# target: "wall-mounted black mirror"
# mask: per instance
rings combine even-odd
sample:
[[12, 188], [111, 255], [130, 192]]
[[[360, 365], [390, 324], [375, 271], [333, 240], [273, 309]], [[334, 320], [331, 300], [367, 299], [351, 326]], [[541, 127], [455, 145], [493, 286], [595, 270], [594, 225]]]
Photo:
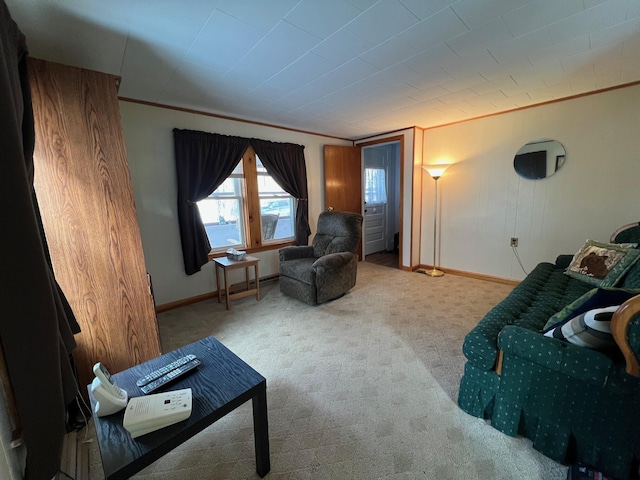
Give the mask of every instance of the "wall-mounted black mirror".
[[530, 142], [521, 147], [516, 154], [514, 160], [514, 170], [521, 176], [528, 179], [542, 179], [551, 176], [562, 167], [565, 161], [566, 152], [562, 144], [557, 141], [549, 139], [538, 139]]

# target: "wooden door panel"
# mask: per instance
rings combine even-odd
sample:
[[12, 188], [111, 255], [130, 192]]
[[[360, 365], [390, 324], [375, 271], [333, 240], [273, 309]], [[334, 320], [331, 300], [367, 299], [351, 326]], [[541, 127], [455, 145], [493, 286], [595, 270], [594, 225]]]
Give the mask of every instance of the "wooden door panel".
[[352, 147], [324, 145], [324, 154], [325, 194], [325, 208], [332, 208], [338, 211], [345, 211], [357, 213], [362, 213], [362, 180], [360, 147]]
[[[337, 211], [352, 212], [362, 214], [362, 181], [361, 158], [361, 148], [330, 145], [324, 145], [325, 209], [332, 208]], [[362, 261], [362, 238], [358, 247], [358, 257]]]

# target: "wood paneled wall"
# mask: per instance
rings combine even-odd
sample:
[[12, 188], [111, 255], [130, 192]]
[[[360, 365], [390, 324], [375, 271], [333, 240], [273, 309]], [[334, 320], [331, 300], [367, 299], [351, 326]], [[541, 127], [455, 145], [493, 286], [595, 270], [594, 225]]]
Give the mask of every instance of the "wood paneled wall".
[[114, 373], [159, 355], [161, 350], [154, 306], [145, 266], [121, 124], [117, 96], [117, 80], [115, 76], [38, 60], [31, 60], [29, 66], [36, 133], [34, 161], [36, 191], [56, 277], [70, 303], [83, 332], [75, 336], [79, 347], [73, 354], [78, 367], [82, 393], [93, 377], [92, 365], [100, 360]]

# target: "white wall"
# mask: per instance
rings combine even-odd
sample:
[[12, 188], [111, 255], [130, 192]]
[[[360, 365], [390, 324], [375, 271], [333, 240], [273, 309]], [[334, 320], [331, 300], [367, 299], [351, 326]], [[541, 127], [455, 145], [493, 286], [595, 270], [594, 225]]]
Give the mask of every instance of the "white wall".
[[[509, 246], [510, 237], [519, 237], [519, 253], [528, 272], [540, 261], [554, 261], [558, 254], [576, 252], [587, 238], [606, 242], [617, 227], [638, 220], [637, 192], [640, 185], [640, 85], [449, 126], [424, 130], [424, 164], [455, 162], [438, 182], [441, 213], [440, 231], [441, 235], [440, 266], [511, 279], [522, 279], [524, 275]], [[522, 145], [537, 138], [550, 138], [560, 141], [566, 149], [566, 164], [548, 179], [528, 180], [520, 177], [513, 171], [513, 157]], [[433, 180], [425, 174], [422, 186], [421, 264], [431, 264], [433, 251]]]
[[[204, 266], [201, 272], [187, 277], [184, 271], [177, 216], [176, 200], [177, 194], [174, 161], [173, 128], [189, 129], [235, 136], [252, 137], [278, 142], [287, 142], [304, 145], [308, 179], [310, 224], [313, 236], [319, 214], [324, 203], [323, 148], [324, 144], [351, 145], [351, 142], [264, 126], [121, 101], [120, 106], [123, 127], [147, 269], [152, 278], [156, 304], [160, 305], [211, 292], [216, 290], [215, 275], [212, 262]], [[261, 278], [278, 273], [278, 256], [277, 249], [253, 254], [261, 259], [259, 268]], [[241, 273], [233, 271], [230, 282], [241, 281]]]

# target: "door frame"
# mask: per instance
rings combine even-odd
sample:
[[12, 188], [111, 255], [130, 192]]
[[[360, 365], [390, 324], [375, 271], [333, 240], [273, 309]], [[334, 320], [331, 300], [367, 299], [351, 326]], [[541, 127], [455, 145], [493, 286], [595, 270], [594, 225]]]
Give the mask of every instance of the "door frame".
[[[403, 253], [403, 247], [404, 227], [403, 223], [404, 213], [404, 170], [403, 166], [404, 152], [404, 135], [398, 135], [381, 139], [358, 143], [357, 146], [361, 147], [362, 183], [364, 186], [364, 155], [363, 151], [365, 147], [380, 146], [384, 144], [399, 143], [399, 149], [398, 156], [395, 161], [398, 163], [400, 179], [399, 180], [400, 188], [399, 197], [400, 199], [398, 208], [399, 222], [399, 243], [398, 247], [399, 251], [398, 264], [398, 269], [403, 269], [402, 263]], [[364, 189], [362, 189], [362, 203], [364, 206]]]

